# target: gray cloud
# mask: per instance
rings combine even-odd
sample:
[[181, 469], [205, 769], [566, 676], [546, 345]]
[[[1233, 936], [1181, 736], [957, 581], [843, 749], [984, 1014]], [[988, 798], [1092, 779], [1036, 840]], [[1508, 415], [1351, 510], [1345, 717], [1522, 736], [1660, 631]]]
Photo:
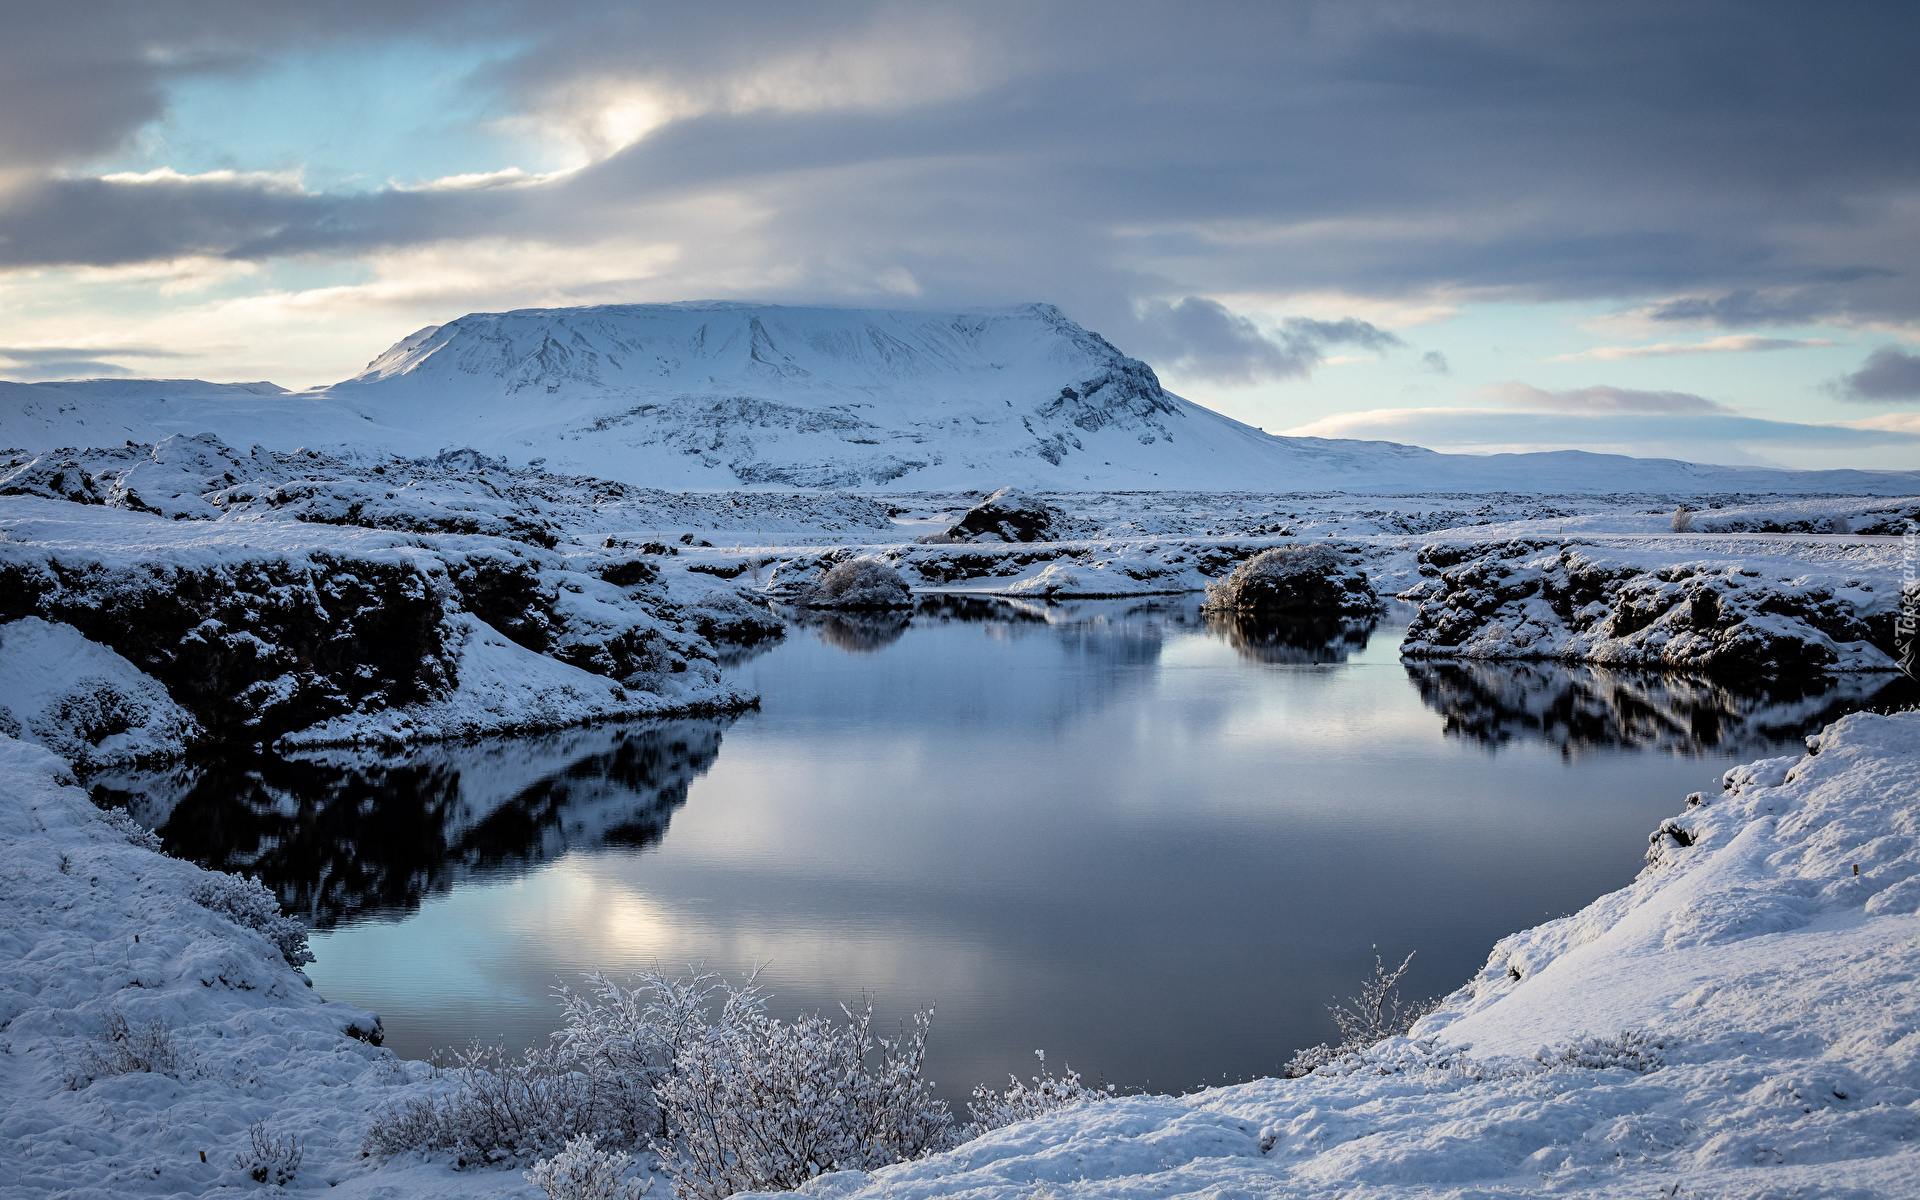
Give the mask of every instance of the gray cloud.
[[1920, 356], [1906, 353], [1892, 346], [1884, 346], [1871, 353], [1861, 369], [1840, 379], [1833, 389], [1842, 398], [1852, 400], [1893, 400], [1920, 397]]
[[[1655, 320], [1734, 328], [1838, 319], [1920, 321], [1920, 234], [1904, 216], [1920, 188], [1920, 152], [1907, 134], [1920, 110], [1920, 78], [1905, 57], [1920, 31], [1920, 8], [1836, 4], [1812, 21], [1783, 3], [1544, 5], [1498, 0], [1444, 6], [1216, 4], [982, 4], [939, 10], [951, 31], [915, 34], [922, 12], [879, 3], [667, 5], [584, 0], [275, 6], [210, 1], [178, 5], [32, 6], [32, 28], [0, 52], [0, 181], [0, 264], [129, 263], [200, 254], [250, 259], [338, 255], [453, 238], [502, 235], [578, 245], [641, 227], [677, 241], [689, 262], [784, 269], [769, 298], [884, 298], [879, 278], [906, 271], [924, 304], [1056, 298], [1085, 320], [1121, 332], [1144, 297], [1324, 290], [1393, 297], [1446, 287], [1513, 299], [1640, 297]], [[707, 96], [734, 74], [893, 34], [951, 48], [963, 86], [886, 103], [790, 108], [713, 105], [574, 175], [535, 187], [479, 192], [306, 193], [262, 178], [132, 184], [83, 179], [58, 170], [113, 148], [159, 111], [168, 82], [184, 74], [243, 71], [312, 41], [371, 41], [403, 33], [418, 39], [519, 45], [476, 80], [507, 114], [542, 111], [581, 78], [648, 81]], [[1254, 341], [1213, 313], [1167, 313], [1158, 322], [1225, 377], [1295, 372], [1327, 338], [1311, 331]], [[744, 196], [757, 215], [744, 235], [668, 211], [726, 191]]]
[[1451, 365], [1446, 355], [1439, 351], [1429, 351], [1422, 355], [1420, 362], [1422, 370], [1432, 374], [1445, 375], [1451, 374]]
[[1159, 300], [1145, 305], [1127, 341], [1141, 352], [1185, 376], [1230, 383], [1304, 377], [1323, 361], [1330, 346], [1350, 345], [1379, 353], [1405, 344], [1397, 336], [1355, 318], [1327, 321], [1296, 317], [1284, 319], [1276, 332], [1269, 333], [1214, 300], [1189, 296], [1174, 304]]
[[159, 359], [185, 357], [178, 352], [152, 347], [0, 347], [0, 371], [22, 382], [35, 382], [51, 380], [126, 376], [134, 374], [133, 370], [107, 358]]
[[1559, 391], [1549, 391], [1517, 381], [1486, 385], [1483, 391], [1490, 398], [1517, 408], [1540, 411], [1585, 414], [1630, 413], [1682, 415], [1732, 412], [1725, 406], [1692, 393], [1625, 389], [1603, 385]]
[[20, 347], [0, 346], [0, 359], [24, 365], [41, 365], [49, 362], [70, 360], [82, 356], [97, 356], [155, 358], [175, 358], [184, 356], [179, 352], [163, 348], [139, 346], [117, 347], [48, 347], [42, 346]]

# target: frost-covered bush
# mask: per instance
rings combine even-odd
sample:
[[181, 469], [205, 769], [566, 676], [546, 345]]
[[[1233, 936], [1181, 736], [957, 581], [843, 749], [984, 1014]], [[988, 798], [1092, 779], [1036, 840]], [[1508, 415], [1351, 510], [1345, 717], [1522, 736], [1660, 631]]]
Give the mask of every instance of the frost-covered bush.
[[1085, 1087], [1079, 1074], [1068, 1067], [1064, 1077], [1056, 1077], [1046, 1068], [1044, 1051], [1036, 1050], [1041, 1072], [1028, 1084], [1010, 1075], [1009, 1086], [1002, 1092], [984, 1084], [976, 1086], [968, 1110], [971, 1121], [965, 1132], [970, 1137], [1052, 1112], [1112, 1098], [1112, 1084], [1104, 1089]]
[[[653, 1144], [680, 1200], [719, 1200], [744, 1190], [789, 1190], [830, 1171], [873, 1168], [950, 1148], [959, 1140], [945, 1103], [932, 1098], [920, 1073], [932, 1012], [915, 1013], [913, 1031], [890, 1041], [871, 1034], [871, 1007], [846, 1011], [846, 1025], [818, 1015], [783, 1024], [757, 1006], [741, 1013], [738, 1024], [721, 1035], [693, 1042], [676, 1060], [677, 1073], [656, 1087], [656, 1096], [668, 1118], [669, 1136]], [[877, 1048], [880, 1061], [868, 1065]]]
[[1338, 553], [1323, 545], [1275, 547], [1242, 562], [1224, 579], [1208, 585], [1206, 609], [1228, 612], [1323, 612], [1355, 613], [1371, 611], [1379, 607], [1378, 596], [1364, 573], [1347, 565]]
[[101, 809], [102, 821], [124, 837], [131, 845], [157, 852], [162, 850], [163, 843], [159, 836], [138, 823], [131, 815], [121, 809]]
[[875, 1167], [947, 1148], [958, 1142], [954, 1121], [920, 1074], [932, 1012], [916, 1014], [912, 1032], [890, 1041], [871, 1034], [871, 1007], [849, 1013], [845, 1026], [819, 1016], [784, 1024], [765, 1013], [765, 997], [750, 978], [738, 986], [703, 971], [678, 979], [650, 970], [626, 988], [596, 973], [582, 991], [560, 990], [567, 1024], [550, 1047], [511, 1059], [501, 1050], [476, 1046], [456, 1057], [451, 1090], [391, 1107], [377, 1118], [363, 1149], [383, 1158], [415, 1150], [451, 1150], [459, 1166], [503, 1163], [543, 1154], [588, 1174], [589, 1155], [646, 1145], [659, 1157], [681, 1200], [718, 1200], [741, 1190], [790, 1188], [829, 1170]]
[[1283, 1078], [1298, 1078], [1368, 1048], [1388, 1038], [1405, 1036], [1417, 1020], [1438, 1008], [1440, 1000], [1408, 1001], [1400, 997], [1399, 984], [1414, 956], [1411, 952], [1391, 973], [1377, 954], [1375, 974], [1363, 983], [1359, 994], [1328, 1008], [1342, 1039], [1337, 1046], [1322, 1044], [1298, 1051], [1283, 1069]]
[[568, 1141], [560, 1153], [537, 1163], [523, 1177], [543, 1190], [550, 1200], [638, 1200], [650, 1190], [652, 1181], [626, 1180], [622, 1178], [634, 1161], [626, 1154], [599, 1150], [592, 1135], [582, 1134]]
[[195, 884], [188, 893], [191, 900], [239, 925], [260, 932], [278, 947], [289, 964], [297, 968], [316, 960], [308, 947], [308, 931], [301, 923], [283, 914], [278, 897], [260, 881], [219, 872], [209, 872], [207, 877]]
[[1692, 532], [1693, 526], [1693, 517], [1691, 512], [1684, 503], [1677, 505], [1672, 515], [1671, 526], [1673, 532], [1680, 533]]
[[69, 1064], [67, 1084], [75, 1090], [98, 1078], [143, 1072], [164, 1075], [178, 1079], [190, 1072], [187, 1059], [174, 1043], [171, 1030], [165, 1021], [155, 1018], [136, 1028], [130, 1024], [122, 1013], [114, 1010], [104, 1018], [101, 1038], [86, 1048], [77, 1064]]
[[383, 1158], [415, 1150], [450, 1151], [460, 1165], [487, 1164], [558, 1152], [569, 1140], [591, 1134], [598, 1144], [630, 1149], [667, 1134], [667, 1124], [653, 1090], [676, 1072], [678, 1060], [689, 1046], [724, 1034], [763, 999], [751, 979], [741, 986], [724, 985], [717, 974], [701, 972], [675, 979], [655, 970], [638, 974], [627, 989], [597, 973], [588, 978], [585, 990], [558, 989], [566, 1024], [549, 1048], [530, 1049], [516, 1060], [497, 1047], [475, 1045], [454, 1054], [450, 1074], [455, 1086], [443, 1095], [412, 1100], [382, 1112], [365, 1140], [364, 1149]]
[[383, 1158], [417, 1150], [450, 1151], [457, 1167], [494, 1164], [559, 1151], [571, 1137], [599, 1129], [602, 1110], [589, 1075], [573, 1069], [554, 1049], [529, 1049], [517, 1060], [498, 1047], [475, 1045], [455, 1053], [449, 1072], [455, 1086], [443, 1095], [411, 1099], [378, 1114], [362, 1145], [367, 1153]]
[[828, 569], [797, 596], [797, 603], [805, 608], [885, 609], [911, 607], [913, 603], [910, 587], [896, 569], [878, 557], [867, 556], [846, 560]]
[[283, 1186], [293, 1180], [303, 1159], [303, 1151], [296, 1136], [288, 1135], [284, 1139], [270, 1134], [264, 1122], [257, 1122], [249, 1128], [249, 1146], [235, 1157], [235, 1166], [259, 1183]]
[[[602, 1120], [598, 1132], [628, 1146], [668, 1133], [666, 1120], [654, 1096], [654, 1089], [677, 1072], [679, 1059], [694, 1045], [726, 1035], [763, 1004], [763, 996], [750, 976], [741, 986], [727, 985], [717, 973], [698, 971], [684, 977], [670, 977], [656, 969], [636, 974], [632, 988], [624, 988], [599, 972], [588, 977], [584, 991], [558, 989], [567, 1026], [553, 1036], [560, 1058], [591, 1080]], [[720, 999], [718, 1015], [710, 1016], [716, 997]]]

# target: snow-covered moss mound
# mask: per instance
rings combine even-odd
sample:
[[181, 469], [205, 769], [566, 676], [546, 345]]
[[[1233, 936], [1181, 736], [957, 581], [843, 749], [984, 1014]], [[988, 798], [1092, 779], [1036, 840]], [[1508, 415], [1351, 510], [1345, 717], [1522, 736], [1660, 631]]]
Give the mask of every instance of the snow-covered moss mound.
[[1208, 587], [1206, 607], [1212, 611], [1250, 613], [1323, 613], [1360, 614], [1378, 609], [1379, 599], [1365, 573], [1348, 565], [1339, 553], [1322, 545], [1276, 547], [1260, 553], [1237, 566], [1226, 578]]
[[862, 609], [868, 610], [910, 608], [913, 603], [910, 587], [902, 575], [882, 558], [868, 556], [850, 559], [830, 567], [798, 595], [797, 603], [807, 608]]
[[86, 769], [180, 754], [197, 735], [198, 723], [153, 679], [113, 650], [85, 638], [71, 626], [28, 617], [0, 625], [0, 733], [42, 745]]
[[1402, 652], [1411, 657], [1482, 659], [1552, 659], [1662, 668], [1716, 669], [1770, 674], [1798, 670], [1892, 670], [1899, 582], [1841, 560], [1830, 565], [1758, 554], [1691, 559], [1658, 550], [1612, 550], [1579, 544], [1518, 540], [1491, 544], [1428, 546], [1418, 555], [1425, 581], [1404, 595], [1422, 606], [1408, 628]]

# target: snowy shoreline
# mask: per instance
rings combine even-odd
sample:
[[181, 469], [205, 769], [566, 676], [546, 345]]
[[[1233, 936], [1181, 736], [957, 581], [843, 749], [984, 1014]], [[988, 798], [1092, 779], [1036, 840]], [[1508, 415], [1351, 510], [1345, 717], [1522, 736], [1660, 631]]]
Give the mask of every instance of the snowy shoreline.
[[[805, 1190], [818, 1197], [1071, 1195], [1167, 1195], [1225, 1188], [1241, 1195], [1643, 1193], [1679, 1185], [1681, 1195], [1912, 1195], [1920, 1185], [1920, 999], [1910, 986], [1920, 950], [1920, 713], [1851, 715], [1808, 741], [1817, 751], [1732, 769], [1723, 796], [1693, 798], [1654, 834], [1649, 866], [1635, 882], [1571, 915], [1500, 940], [1480, 973], [1406, 1037], [1296, 1080], [1269, 1079], [1177, 1097], [1125, 1097], [1002, 1129], [945, 1154], [873, 1172], [823, 1177]], [[287, 1188], [366, 1196], [534, 1195], [516, 1171], [454, 1170], [443, 1160], [364, 1158], [359, 1146], [374, 1112], [437, 1085], [425, 1064], [401, 1062], [367, 1042], [372, 1014], [318, 997], [270, 940], [190, 899], [209, 872], [153, 852], [124, 820], [96, 809], [60, 759], [39, 747], [0, 738], [0, 1163], [0, 1195], [199, 1195], [252, 1182], [234, 1162], [255, 1122], [303, 1143], [303, 1166]], [[173, 1072], [85, 1070], [109, 1049], [113, 1014], [138, 1031], [160, 1020], [175, 1054]]]

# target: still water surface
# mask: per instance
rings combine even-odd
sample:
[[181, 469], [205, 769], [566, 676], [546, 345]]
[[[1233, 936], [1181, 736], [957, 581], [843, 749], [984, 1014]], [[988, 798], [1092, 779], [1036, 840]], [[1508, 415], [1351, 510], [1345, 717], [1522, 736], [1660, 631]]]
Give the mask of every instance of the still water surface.
[[1911, 702], [1910, 685], [1878, 677], [1758, 687], [1534, 664], [1463, 667], [1399, 662], [1399, 631], [1209, 623], [1189, 599], [1040, 606], [934, 599], [912, 616], [807, 625], [731, 669], [764, 697], [760, 711], [729, 719], [614, 726], [389, 754], [222, 759], [96, 779], [97, 794], [129, 804], [179, 855], [261, 876], [315, 926], [313, 978], [321, 993], [382, 1012], [390, 1045], [408, 1056], [475, 1038], [521, 1045], [543, 1040], [556, 1021], [551, 987], [597, 967], [616, 974], [656, 963], [761, 970], [783, 1016], [871, 994], [888, 1017], [937, 1001], [930, 1073], [950, 1096], [1032, 1065], [1032, 1050], [1119, 1085], [1172, 1089], [1274, 1072], [1296, 1048], [1331, 1036], [1324, 1004], [1352, 990], [1378, 950], [1394, 960], [1414, 950], [1413, 991], [1437, 995], [1465, 981], [1503, 934], [1576, 909], [1636, 874], [1649, 830], [1737, 761], [1801, 750], [1800, 737], [1845, 710]]

